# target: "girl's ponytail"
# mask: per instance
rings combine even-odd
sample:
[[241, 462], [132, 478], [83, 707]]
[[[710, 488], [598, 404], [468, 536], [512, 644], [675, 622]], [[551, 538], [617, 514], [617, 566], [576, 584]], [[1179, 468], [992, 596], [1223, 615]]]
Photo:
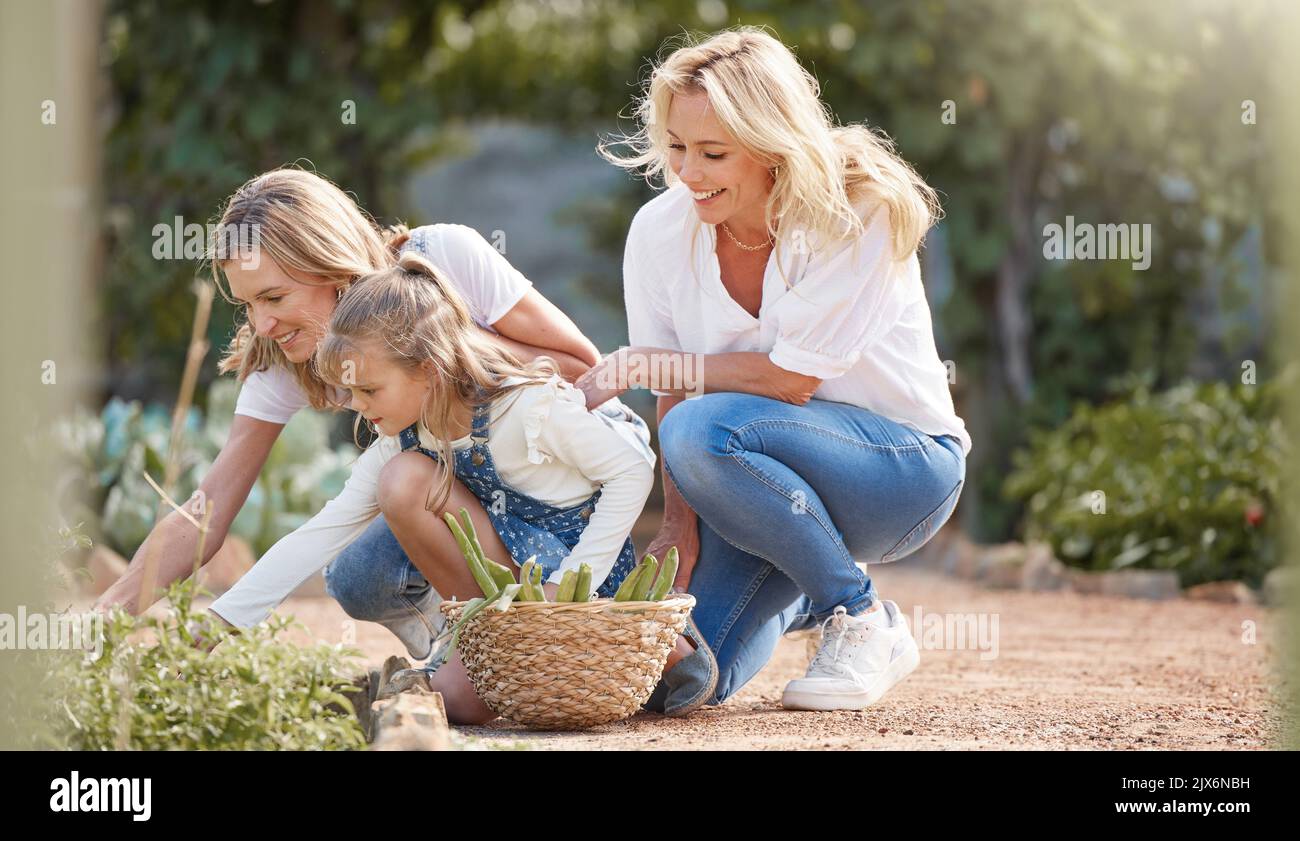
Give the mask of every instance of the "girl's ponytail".
[[[529, 383], [544, 382], [559, 372], [553, 361], [542, 356], [526, 365], [477, 326], [463, 297], [440, 269], [418, 252], [407, 250], [396, 257], [394, 266], [358, 279], [340, 300], [316, 352], [315, 367], [325, 382], [346, 386], [368, 353], [381, 353], [397, 366], [431, 377], [432, 387], [420, 414], [426, 428], [440, 441], [439, 456], [445, 464], [453, 462], [451, 443], [455, 419], [484, 399], [491, 401]], [[440, 510], [450, 495], [453, 471], [443, 471], [443, 478], [426, 499], [428, 510]], [[513, 378], [519, 380], [507, 386], [506, 380]]]

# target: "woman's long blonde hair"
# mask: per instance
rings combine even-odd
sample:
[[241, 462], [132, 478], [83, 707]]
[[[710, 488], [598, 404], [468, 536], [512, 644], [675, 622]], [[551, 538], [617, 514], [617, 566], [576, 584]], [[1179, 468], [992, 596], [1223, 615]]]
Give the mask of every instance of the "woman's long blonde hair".
[[[767, 204], [769, 232], [775, 240], [780, 231], [804, 231], [812, 244], [857, 238], [864, 231], [864, 219], [854, 206], [863, 201], [888, 207], [896, 259], [904, 259], [917, 250], [941, 212], [935, 191], [894, 151], [892, 141], [862, 125], [838, 125], [820, 97], [819, 85], [780, 41], [759, 27], [739, 27], [714, 34], [703, 41], [691, 36], [676, 37], [664, 46], [676, 48], [654, 68], [634, 110], [640, 126], [635, 134], [607, 139], [598, 148], [603, 157], [621, 167], [641, 172], [649, 182], [660, 175], [670, 187], [677, 179], [668, 164], [667, 114], [673, 96], [704, 93], [722, 125], [743, 148], [772, 171], [774, 182]], [[615, 154], [614, 147], [630, 146], [631, 156]]]
[[[427, 371], [432, 388], [422, 407], [420, 421], [440, 442], [438, 454], [444, 466], [441, 484], [425, 501], [428, 511], [442, 511], [454, 481], [453, 421], [463, 413], [526, 385], [546, 381], [559, 370], [551, 357], [540, 356], [527, 364], [491, 342], [478, 330], [462, 297], [428, 260], [408, 251], [398, 258], [395, 267], [359, 278], [341, 298], [315, 356], [315, 368], [327, 383], [344, 387], [358, 383], [356, 367], [364, 364], [365, 353], [384, 352], [392, 362], [410, 371]], [[506, 385], [506, 377], [521, 377], [525, 381]]]
[[[292, 165], [264, 173], [246, 182], [229, 198], [215, 228], [226, 239], [210, 245], [208, 258], [216, 284], [229, 301], [230, 297], [223, 264], [246, 257], [248, 249], [257, 248], [284, 270], [307, 276], [305, 282], [326, 284], [344, 289], [361, 276], [393, 265], [396, 249], [409, 235], [404, 225], [383, 230], [339, 187], [319, 175]], [[313, 409], [338, 408], [329, 397], [329, 390], [309, 362], [291, 363], [272, 339], [256, 335], [248, 321], [239, 325], [218, 366], [222, 373], [234, 371], [241, 382], [253, 372], [277, 366], [291, 370]], [[243, 235], [239, 242], [230, 242], [230, 234]]]

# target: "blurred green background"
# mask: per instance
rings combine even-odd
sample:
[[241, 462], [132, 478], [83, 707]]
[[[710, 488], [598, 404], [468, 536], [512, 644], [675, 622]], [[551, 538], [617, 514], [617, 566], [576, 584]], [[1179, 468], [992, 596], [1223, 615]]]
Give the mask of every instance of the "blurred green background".
[[[1275, 353], [1282, 241], [1272, 162], [1284, 151], [1266, 127], [1287, 96], [1268, 65], [1280, 4], [1260, 1], [1046, 2], [919, 0], [912, 2], [517, 2], [417, 3], [376, 0], [221, 2], [107, 2], [102, 19], [103, 280], [94, 293], [105, 367], [70, 447], [96, 489], [80, 518], [128, 557], [147, 529], [155, 501], [132, 476], [166, 444], [165, 409], [175, 398], [192, 321], [195, 260], [154, 260], [155, 224], [208, 222], [235, 188], [255, 173], [298, 160], [340, 184], [382, 223], [459, 222], [505, 244], [505, 255], [607, 352], [626, 341], [620, 273], [622, 244], [632, 213], [652, 192], [594, 155], [598, 138], [630, 127], [621, 117], [666, 37], [740, 24], [768, 25], [817, 77], [838, 119], [881, 127], [941, 195], [947, 217], [932, 233], [921, 258], [941, 356], [954, 365], [954, 397], [975, 441], [958, 519], [979, 542], [1042, 536], [1071, 564], [1176, 568], [1187, 584], [1229, 576], [1257, 582], [1273, 564], [1285, 439], [1277, 413], [1284, 366]], [[261, 550], [319, 504], [346, 476], [345, 423], [298, 420], [235, 529]], [[1128, 261], [1046, 261], [1041, 228], [1069, 215], [1082, 222], [1150, 224], [1156, 238], [1148, 271], [1135, 271]], [[190, 422], [182, 494], [207, 467], [228, 416], [231, 390], [214, 389], [215, 351], [202, 369], [199, 406]], [[233, 331], [233, 309], [219, 301], [208, 332], [214, 350]], [[1110, 517], [1091, 516], [1088, 500], [1107, 488]], [[641, 394], [632, 404], [653, 419], [653, 405]]]

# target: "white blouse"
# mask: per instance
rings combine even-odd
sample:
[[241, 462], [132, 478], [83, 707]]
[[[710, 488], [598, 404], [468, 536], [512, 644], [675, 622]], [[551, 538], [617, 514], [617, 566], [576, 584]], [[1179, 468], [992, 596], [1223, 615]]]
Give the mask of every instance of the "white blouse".
[[[491, 325], [498, 321], [523, 298], [532, 284], [474, 229], [457, 224], [439, 224], [415, 228], [401, 250], [417, 250], [439, 268], [465, 299], [473, 319], [480, 327], [495, 332]], [[249, 374], [243, 382], [234, 413], [273, 423], [286, 424], [297, 411], [310, 404], [290, 370], [281, 366]], [[346, 405], [347, 393], [336, 392], [336, 401]]]
[[952, 402], [946, 368], [936, 350], [930, 313], [916, 255], [894, 262], [887, 209], [880, 207], [868, 219], [861, 237], [814, 250], [790, 233], [783, 233], [766, 266], [759, 316], [753, 316], [731, 297], [723, 284], [716, 254], [716, 228], [699, 222], [689, 190], [680, 182], [645, 204], [634, 217], [626, 243], [624, 266], [625, 299], [631, 345], [667, 348], [691, 353], [764, 352], [778, 367], [824, 380], [813, 397], [862, 407], [928, 435], [954, 435], [968, 454], [972, 442]]
[[[576, 546], [548, 582], [559, 583], [564, 571], [589, 563], [594, 591], [608, 576], [649, 495], [656, 475], [648, 431], [587, 410], [583, 393], [556, 375], [546, 382], [522, 387], [495, 401], [490, 408], [489, 451], [501, 480], [516, 490], [557, 507], [572, 507], [601, 489], [601, 495]], [[402, 450], [397, 436], [382, 436], [360, 455], [342, 492], [309, 521], [276, 543], [234, 586], [211, 605], [211, 610], [236, 627], [249, 627], [260, 622], [301, 583], [327, 565], [379, 515], [376, 491], [380, 470]], [[421, 425], [421, 444], [436, 452], [439, 442]], [[472, 443], [469, 435], [452, 443], [453, 449], [467, 449]]]

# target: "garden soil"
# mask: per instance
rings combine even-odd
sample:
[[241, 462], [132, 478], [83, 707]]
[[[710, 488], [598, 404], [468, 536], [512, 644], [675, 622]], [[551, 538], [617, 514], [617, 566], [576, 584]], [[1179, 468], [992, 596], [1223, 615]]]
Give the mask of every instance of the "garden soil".
[[[871, 709], [826, 713], [786, 711], [778, 704], [784, 683], [802, 674], [809, 657], [809, 636], [784, 638], [770, 664], [726, 703], [678, 720], [647, 713], [584, 733], [533, 733], [502, 719], [485, 727], [455, 728], [470, 744], [543, 749], [1150, 749], [1260, 749], [1273, 747], [1280, 735], [1283, 688], [1273, 666], [1282, 648], [1283, 612], [1267, 608], [1186, 600], [1150, 601], [1062, 592], [996, 591], [928, 570], [872, 566], [871, 574], [881, 595], [899, 603], [922, 647], [920, 666]], [[329, 597], [298, 594], [280, 608], [306, 626], [294, 632], [296, 642], [352, 643], [372, 667], [404, 649], [381, 625], [351, 621]], [[982, 639], [977, 629], [980, 615], [985, 623]]]

